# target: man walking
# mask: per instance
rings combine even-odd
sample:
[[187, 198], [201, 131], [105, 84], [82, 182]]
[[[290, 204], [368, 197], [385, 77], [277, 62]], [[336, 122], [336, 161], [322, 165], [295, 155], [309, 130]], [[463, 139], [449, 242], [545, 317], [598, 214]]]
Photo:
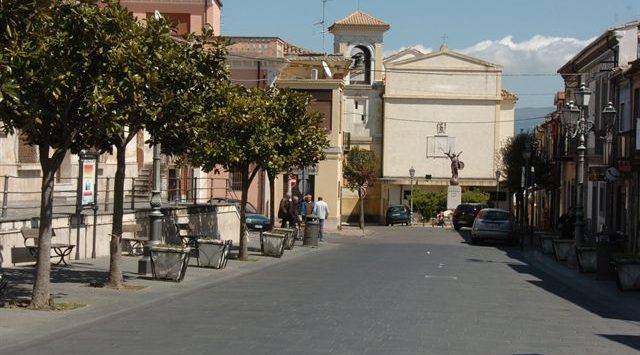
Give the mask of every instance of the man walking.
[[315, 204], [313, 214], [318, 218], [319, 226], [319, 241], [323, 241], [323, 228], [325, 219], [327, 218], [330, 212], [328, 206], [321, 196], [319, 195], [318, 200]]

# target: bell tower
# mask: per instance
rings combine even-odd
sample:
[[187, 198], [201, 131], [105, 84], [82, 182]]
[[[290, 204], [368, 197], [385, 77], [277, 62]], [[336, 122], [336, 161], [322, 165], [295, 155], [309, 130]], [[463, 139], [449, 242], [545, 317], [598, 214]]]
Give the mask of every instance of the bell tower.
[[348, 84], [361, 85], [371, 85], [375, 82], [381, 81], [383, 76], [383, 35], [390, 27], [390, 25], [363, 12], [358, 10], [347, 17], [332, 24], [328, 29], [334, 36], [334, 52], [342, 55], [352, 60], [352, 64]]

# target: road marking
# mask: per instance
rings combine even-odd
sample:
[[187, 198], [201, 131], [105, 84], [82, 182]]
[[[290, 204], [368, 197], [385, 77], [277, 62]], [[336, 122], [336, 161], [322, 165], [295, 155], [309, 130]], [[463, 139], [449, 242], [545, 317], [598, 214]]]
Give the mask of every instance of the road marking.
[[425, 279], [443, 279], [458, 280], [457, 276], [452, 276], [434, 275], [425, 275]]
[[429, 255], [430, 255], [430, 251], [425, 252]]
[[439, 269], [443, 268], [445, 265], [446, 264], [440, 263], [438, 266]]

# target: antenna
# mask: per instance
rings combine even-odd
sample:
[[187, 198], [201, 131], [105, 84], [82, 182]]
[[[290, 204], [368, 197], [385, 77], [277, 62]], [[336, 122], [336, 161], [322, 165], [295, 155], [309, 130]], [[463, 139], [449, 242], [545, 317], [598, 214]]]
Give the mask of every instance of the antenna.
[[323, 54], [326, 54], [325, 46], [326, 26], [326, 3], [333, 0], [321, 0], [322, 2], [323, 9], [322, 14], [322, 20], [314, 24], [315, 25], [319, 25], [321, 26], [322, 40], [322, 50]]

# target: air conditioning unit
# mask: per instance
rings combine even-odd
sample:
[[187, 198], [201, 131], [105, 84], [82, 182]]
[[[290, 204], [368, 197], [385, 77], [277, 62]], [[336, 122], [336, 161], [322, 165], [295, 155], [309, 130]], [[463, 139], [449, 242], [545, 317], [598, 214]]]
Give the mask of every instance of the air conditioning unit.
[[318, 80], [318, 70], [316, 69], [311, 69], [311, 79], [314, 80]]

